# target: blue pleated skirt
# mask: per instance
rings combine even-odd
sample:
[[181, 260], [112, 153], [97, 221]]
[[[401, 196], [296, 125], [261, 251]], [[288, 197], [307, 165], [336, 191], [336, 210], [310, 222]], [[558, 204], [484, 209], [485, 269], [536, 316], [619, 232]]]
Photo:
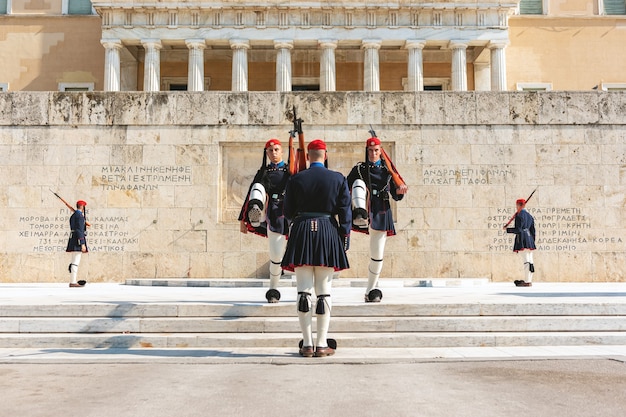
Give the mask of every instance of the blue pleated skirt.
[[291, 227], [284, 256], [281, 265], [284, 270], [292, 271], [299, 266], [320, 266], [331, 267], [338, 271], [350, 268], [344, 248], [343, 242], [339, 234], [337, 224], [333, 217], [297, 217]]

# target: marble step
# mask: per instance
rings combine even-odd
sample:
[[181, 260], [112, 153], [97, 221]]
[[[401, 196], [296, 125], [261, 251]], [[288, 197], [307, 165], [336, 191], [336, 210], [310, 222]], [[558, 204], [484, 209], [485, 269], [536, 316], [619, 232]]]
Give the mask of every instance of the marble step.
[[[100, 303], [30, 304], [3, 305], [0, 311], [0, 317], [105, 317], [109, 318], [120, 317], [295, 317], [295, 302], [282, 302], [277, 304], [257, 303], [138, 303], [128, 302], [118, 303], [102, 302]], [[570, 315], [583, 316], [626, 316], [626, 303], [544, 302], [538, 303], [445, 303], [420, 303], [404, 304], [355, 302], [354, 304], [333, 304], [333, 317], [408, 317], [423, 316], [427, 317], [466, 316], [564, 316]]]
[[[0, 334], [0, 348], [25, 348], [48, 349], [55, 351], [74, 348], [89, 349], [124, 348], [172, 348], [231, 349], [256, 347], [273, 348], [296, 347], [300, 337], [299, 333], [175, 333], [109, 334], [75, 334], [41, 333], [39, 334]], [[450, 332], [425, 333], [421, 332], [337, 333], [332, 331], [329, 335], [337, 340], [338, 347], [355, 348], [483, 347], [514, 346], [583, 346], [606, 345], [626, 345], [626, 333], [622, 332]]]
[[[164, 278], [156, 279], [142, 278], [140, 279], [125, 279], [125, 285], [134, 286], [145, 286], [190, 287], [205, 287], [238, 288], [269, 287], [269, 279], [247, 279], [243, 278], [231, 279], [194, 279]], [[383, 287], [388, 288], [411, 287], [431, 287], [440, 288], [463, 287], [474, 287], [486, 285], [491, 282], [489, 278], [483, 277], [475, 278], [411, 278], [403, 279], [381, 278], [380, 282]], [[337, 288], [354, 287], [367, 287], [367, 279], [341, 278], [333, 279], [333, 287]], [[279, 287], [296, 287], [295, 275], [288, 273], [279, 282]]]
[[[299, 332], [298, 319], [293, 313], [291, 317], [89, 317], [0, 317], [0, 333], [130, 333], [134, 334], [149, 333], [264, 333]], [[334, 316], [331, 325], [331, 331], [338, 333], [418, 332], [422, 333], [431, 332], [552, 332], [621, 331], [626, 332], [626, 320], [619, 316], [472, 316], [444, 317], [411, 316], [359, 317]]]

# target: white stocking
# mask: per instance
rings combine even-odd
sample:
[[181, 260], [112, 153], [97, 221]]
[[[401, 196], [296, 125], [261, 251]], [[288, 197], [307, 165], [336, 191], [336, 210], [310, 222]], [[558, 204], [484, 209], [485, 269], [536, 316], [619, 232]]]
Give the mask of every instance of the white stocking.
[[383, 265], [384, 250], [387, 237], [387, 231], [382, 231], [374, 230], [370, 228], [369, 230], [370, 240], [370, 260], [368, 268], [368, 283], [366, 291], [367, 294], [378, 285], [378, 281]]
[[309, 312], [303, 312], [298, 309], [298, 305], [300, 301], [301, 293], [313, 294], [314, 276], [314, 267], [310, 266], [295, 267], [296, 280], [297, 280], [298, 301], [296, 304], [298, 311], [298, 316], [303, 338], [303, 346], [309, 347], [309, 346], [313, 347], [312, 324], [312, 316], [315, 306], [311, 304], [310, 294], [308, 299], [309, 308]]
[[315, 282], [315, 291], [318, 297], [321, 295], [327, 295], [321, 299], [324, 304], [324, 314], [317, 314], [317, 347], [327, 347], [327, 337], [330, 323], [332, 304], [330, 295], [332, 284], [332, 279], [334, 272], [333, 268], [317, 266], [314, 268]]
[[268, 229], [267, 231], [269, 246], [270, 265], [269, 266], [270, 278], [269, 289], [277, 289], [282, 272], [281, 262], [285, 251], [287, 241], [284, 235], [272, 231]]
[[530, 266], [534, 264], [533, 259], [533, 251], [529, 250], [525, 250], [521, 252], [524, 260], [524, 269], [526, 278], [525, 281], [528, 282], [532, 282], [533, 274], [530, 269]]
[[71, 263], [69, 268], [70, 272], [70, 283], [74, 283], [73, 284], [77, 283], [77, 275], [82, 253], [77, 251], [76, 252], [72, 252], [72, 254]]

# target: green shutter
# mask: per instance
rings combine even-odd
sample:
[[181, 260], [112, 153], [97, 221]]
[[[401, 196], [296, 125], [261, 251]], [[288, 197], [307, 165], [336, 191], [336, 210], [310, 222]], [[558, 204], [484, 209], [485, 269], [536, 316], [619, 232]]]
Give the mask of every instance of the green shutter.
[[521, 0], [519, 4], [520, 10], [520, 15], [543, 15], [543, 9], [542, 0]]
[[0, 14], [7, 14], [7, 0], [0, 0]]
[[92, 5], [90, 0], [69, 0], [68, 9], [68, 14], [73, 15], [88, 15], [92, 13]]
[[626, 15], [626, 0], [604, 0], [604, 7], [606, 15]]

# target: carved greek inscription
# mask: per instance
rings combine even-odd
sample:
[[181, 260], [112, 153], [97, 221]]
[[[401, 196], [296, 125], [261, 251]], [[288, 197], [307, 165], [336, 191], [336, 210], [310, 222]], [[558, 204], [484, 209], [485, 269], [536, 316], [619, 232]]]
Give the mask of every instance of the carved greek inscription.
[[[25, 243], [25, 247], [36, 253], [43, 253], [65, 251], [70, 234], [69, 225], [69, 219], [72, 213], [67, 209], [60, 209], [58, 213], [50, 216], [46, 215], [23, 216], [18, 219], [20, 226], [18, 233], [18, 239], [21, 245]], [[121, 252], [129, 250], [138, 250], [139, 238], [128, 231], [129, 221], [128, 216], [102, 215], [88, 216], [88, 220], [91, 224], [86, 233], [89, 251], [114, 252]]]
[[116, 165], [114, 166], [103, 166], [99, 168], [100, 176], [95, 178], [103, 190], [146, 191], [157, 190], [160, 185], [192, 185], [192, 166], [128, 166]]
[[[608, 234], [604, 231], [594, 229], [589, 215], [580, 208], [572, 208], [527, 208], [527, 211], [535, 218], [536, 238], [535, 244], [538, 250], [553, 251], [580, 251], [597, 250], [607, 244], [624, 244], [622, 236]], [[503, 229], [504, 224], [514, 215], [514, 208], [507, 209], [497, 209], [495, 213], [487, 218], [487, 228], [494, 230], [494, 236], [488, 247], [489, 251], [512, 251], [515, 234], [508, 234]], [[508, 227], [513, 227], [513, 221]]]
[[513, 175], [513, 171], [509, 167], [497, 165], [457, 166], [452, 165], [448, 166], [425, 166], [422, 171], [422, 185], [450, 185], [454, 186], [463, 185], [477, 185], [504, 184]]

